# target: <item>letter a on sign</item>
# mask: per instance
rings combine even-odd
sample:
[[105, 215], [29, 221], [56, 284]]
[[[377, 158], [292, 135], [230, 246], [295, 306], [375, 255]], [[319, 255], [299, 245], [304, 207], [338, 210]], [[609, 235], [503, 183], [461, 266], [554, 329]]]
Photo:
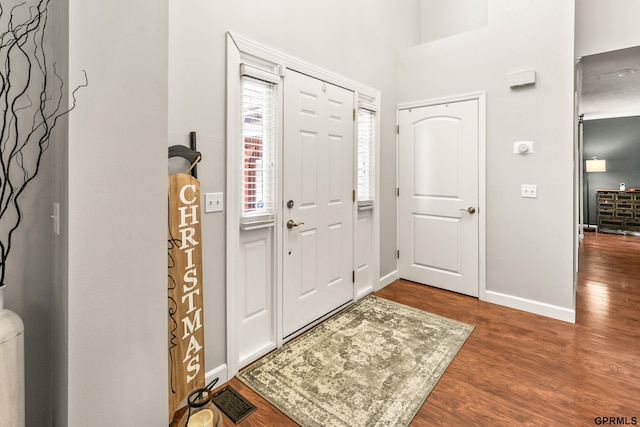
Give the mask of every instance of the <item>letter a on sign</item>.
[[168, 368], [169, 380], [169, 421], [170, 423], [180, 402], [194, 389], [204, 387], [204, 333], [202, 313], [202, 266], [200, 212], [200, 185], [197, 179], [188, 174], [174, 174], [169, 176], [168, 185], [168, 354], [169, 364]]

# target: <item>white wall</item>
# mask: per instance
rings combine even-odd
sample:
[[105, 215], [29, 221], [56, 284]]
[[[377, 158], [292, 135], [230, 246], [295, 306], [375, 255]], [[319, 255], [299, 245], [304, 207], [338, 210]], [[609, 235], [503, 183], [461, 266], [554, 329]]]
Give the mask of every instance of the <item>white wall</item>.
[[420, 39], [421, 43], [425, 43], [486, 26], [488, 22], [487, 10], [488, 6], [488, 0], [421, 0], [421, 35]]
[[615, 50], [638, 46], [640, 45], [640, 31], [638, 27], [638, 16], [640, 16], [640, 3], [636, 0], [577, 0], [576, 5], [576, 22], [575, 26], [576, 44], [575, 49], [576, 57], [580, 57]]
[[[419, 6], [417, 0], [404, 2], [402, 6], [384, 0], [343, 2], [335, 0], [321, 2], [276, 0], [272, 1], [244, 0], [229, 2], [205, 0], [170, 3], [169, 144], [187, 144], [189, 131], [198, 132], [198, 148], [203, 154], [203, 160], [198, 169], [202, 192], [225, 191], [226, 130], [225, 125], [225, 33], [230, 31], [264, 45], [382, 91], [381, 216], [381, 272], [383, 276], [395, 270], [396, 230], [395, 189], [396, 184], [395, 143], [396, 72], [395, 57], [397, 48], [412, 45], [418, 42]], [[210, 371], [226, 363], [225, 264], [225, 214], [205, 214], [202, 223], [206, 358], [206, 370]]]
[[[574, 16], [573, 2], [513, 0], [489, 0], [489, 26], [401, 51], [398, 70], [399, 102], [406, 102], [443, 97], [479, 91], [487, 91], [487, 164], [486, 247], [488, 299], [508, 305], [571, 320], [574, 306], [573, 275], [573, 83]], [[535, 68], [538, 81], [534, 87], [511, 90], [508, 84], [508, 73]], [[513, 155], [512, 141], [534, 140], [534, 153], [526, 156]], [[538, 199], [524, 199], [520, 197], [520, 184], [538, 184]]]
[[[53, 235], [53, 244], [50, 305], [52, 314], [49, 320], [51, 329], [50, 339], [52, 343], [49, 359], [51, 368], [50, 377], [51, 383], [49, 400], [46, 406], [50, 409], [49, 423], [34, 424], [40, 426], [66, 426], [68, 418], [68, 300], [68, 153], [68, 115], [61, 120], [53, 138], [51, 157], [53, 167], [52, 186], [52, 201], [59, 203], [60, 235]], [[60, 75], [65, 83], [69, 85], [69, 0], [62, 0], [52, 3], [52, 33], [53, 51]], [[27, 406], [27, 417], [41, 412], [36, 408], [31, 409]], [[26, 352], [40, 352], [43, 348], [27, 347]], [[52, 232], [52, 220], [48, 218], [48, 227]], [[68, 109], [67, 98], [65, 102]]]
[[82, 82], [81, 70], [86, 70], [90, 85], [78, 94], [78, 107], [69, 118], [68, 257], [68, 426], [112, 426], [117, 424], [153, 426], [167, 425], [167, 164], [167, 120], [168, 2], [155, 0], [116, 0], [105, 2], [89, 2], [85, 0], [69, 0], [69, 64], [71, 87]]

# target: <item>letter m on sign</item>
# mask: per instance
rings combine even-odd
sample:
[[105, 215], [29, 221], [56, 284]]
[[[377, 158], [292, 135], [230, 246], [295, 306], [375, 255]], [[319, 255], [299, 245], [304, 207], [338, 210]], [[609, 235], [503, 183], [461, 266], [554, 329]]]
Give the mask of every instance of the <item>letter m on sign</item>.
[[173, 174], [168, 178], [168, 367], [169, 423], [182, 400], [193, 390], [204, 386], [204, 348], [202, 266], [200, 215], [200, 186], [198, 180], [188, 174]]

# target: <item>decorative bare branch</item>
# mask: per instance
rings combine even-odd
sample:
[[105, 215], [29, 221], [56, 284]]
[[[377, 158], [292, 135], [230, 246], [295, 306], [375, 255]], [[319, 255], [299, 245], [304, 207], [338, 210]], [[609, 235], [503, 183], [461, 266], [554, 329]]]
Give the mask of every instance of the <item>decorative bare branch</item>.
[[48, 149], [51, 135], [59, 119], [75, 108], [77, 90], [88, 85], [88, 80], [85, 72], [85, 83], [75, 88], [71, 94], [70, 106], [64, 105], [64, 81], [58, 73], [54, 64], [49, 66], [44, 44], [48, 19], [48, 8], [51, 0], [36, 0], [29, 5], [26, 1], [12, 6], [7, 16], [4, 9], [0, 3], [0, 23], [7, 28], [0, 35], [0, 289], [5, 285], [6, 264], [12, 245], [12, 239], [23, 218], [23, 211], [20, 205], [20, 199], [29, 183], [36, 177], [40, 169], [44, 152]]

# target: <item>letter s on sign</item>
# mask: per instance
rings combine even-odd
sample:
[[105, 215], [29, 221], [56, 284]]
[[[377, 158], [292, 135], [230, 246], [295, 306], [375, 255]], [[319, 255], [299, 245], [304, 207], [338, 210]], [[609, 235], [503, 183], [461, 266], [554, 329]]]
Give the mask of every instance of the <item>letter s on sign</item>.
[[193, 193], [194, 191], [195, 193], [196, 186], [192, 184], [191, 184], [183, 186], [180, 190], [180, 194], [179, 196], [182, 203], [186, 204], [190, 204], [195, 202], [196, 200], [195, 195], [192, 199], [188, 200], [187, 201], [185, 194], [187, 189], [191, 189]]
[[196, 377], [199, 372], [200, 368], [200, 362], [199, 364], [200, 358], [198, 354], [196, 357], [190, 360], [187, 366], [187, 372], [196, 372], [192, 375], [187, 375], [187, 382], [189, 383]]

